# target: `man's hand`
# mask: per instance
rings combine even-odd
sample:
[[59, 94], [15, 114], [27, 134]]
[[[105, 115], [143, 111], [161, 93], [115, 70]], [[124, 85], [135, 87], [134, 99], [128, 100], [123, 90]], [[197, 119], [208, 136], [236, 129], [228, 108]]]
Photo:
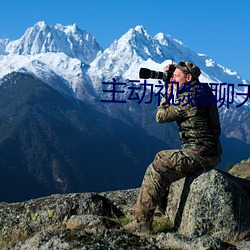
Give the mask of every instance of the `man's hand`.
[[[166, 80], [165, 83], [165, 88], [167, 89], [167, 93], [170, 94], [171, 92], [171, 90], [173, 86], [173, 84], [168, 82], [167, 87], [166, 84]], [[173, 72], [173, 64], [170, 64], [164, 67], [164, 72], [169, 72], [171, 69]], [[172, 78], [172, 76], [170, 79], [171, 82]]]
[[168, 65], [164, 67], [164, 72], [168, 72], [170, 69], [170, 65], [172, 64]]

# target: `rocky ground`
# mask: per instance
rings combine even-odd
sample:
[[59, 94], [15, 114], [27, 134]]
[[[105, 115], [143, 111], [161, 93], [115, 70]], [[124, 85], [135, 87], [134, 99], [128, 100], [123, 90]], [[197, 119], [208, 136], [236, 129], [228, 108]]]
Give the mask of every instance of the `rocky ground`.
[[250, 219], [249, 215], [250, 207], [250, 181], [235, 177], [230, 174], [216, 170], [198, 172], [191, 178], [183, 179], [172, 184], [169, 191], [168, 204], [165, 215], [156, 214], [154, 220], [154, 233], [146, 235], [129, 233], [123, 229], [123, 225], [129, 222], [139, 189], [124, 190], [101, 193], [87, 193], [56, 195], [19, 203], [0, 203], [0, 249], [10, 250], [15, 249], [243, 249], [250, 249]]

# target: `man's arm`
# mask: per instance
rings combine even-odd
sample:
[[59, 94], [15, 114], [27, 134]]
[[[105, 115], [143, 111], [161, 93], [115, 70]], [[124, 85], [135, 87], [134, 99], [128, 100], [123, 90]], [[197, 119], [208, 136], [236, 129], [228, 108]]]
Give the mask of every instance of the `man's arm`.
[[171, 122], [176, 120], [178, 116], [176, 110], [168, 103], [166, 104], [167, 99], [165, 98], [163, 98], [160, 105], [157, 110], [156, 115], [156, 120], [158, 123]]
[[158, 108], [156, 114], [156, 121], [159, 123], [166, 123], [179, 120], [180, 119], [182, 119], [190, 117], [195, 115], [197, 111], [197, 109], [196, 107], [192, 107], [192, 103], [191, 102], [187, 104], [187, 100], [184, 99], [183, 96], [179, 98], [178, 98], [175, 103], [177, 105], [170, 105], [169, 101], [166, 105], [167, 98], [162, 98], [162, 100], [159, 107]]

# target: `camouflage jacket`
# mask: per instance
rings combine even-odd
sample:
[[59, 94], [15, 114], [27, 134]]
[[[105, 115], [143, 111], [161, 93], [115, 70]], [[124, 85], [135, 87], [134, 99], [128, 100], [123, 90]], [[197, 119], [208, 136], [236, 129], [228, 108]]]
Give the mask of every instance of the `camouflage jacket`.
[[161, 101], [161, 103], [157, 110], [156, 117], [156, 121], [160, 123], [176, 121], [179, 128], [179, 132], [182, 143], [182, 148], [192, 148], [199, 151], [199, 155], [210, 156], [219, 156], [222, 152], [220, 141], [219, 139], [221, 130], [220, 125], [218, 110], [213, 102], [215, 102], [215, 98], [211, 92], [209, 86], [194, 82], [190, 82], [179, 88], [177, 99], [173, 102], [169, 95]]

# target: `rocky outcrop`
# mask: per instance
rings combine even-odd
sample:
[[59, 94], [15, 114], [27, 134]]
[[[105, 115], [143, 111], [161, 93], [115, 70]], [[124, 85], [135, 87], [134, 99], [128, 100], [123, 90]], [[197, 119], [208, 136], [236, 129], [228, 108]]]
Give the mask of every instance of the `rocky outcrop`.
[[[68, 194], [51, 196], [19, 203], [0, 203], [0, 249], [12, 249], [229, 249], [250, 249], [249, 235], [250, 225], [250, 181], [235, 177], [227, 173], [216, 170], [197, 172], [194, 176], [180, 180], [172, 184], [169, 191], [166, 215], [162, 219], [168, 219], [173, 227], [156, 231], [151, 235], [135, 235], [124, 230], [122, 226], [131, 215], [139, 189], [125, 190], [101, 193]], [[158, 226], [159, 217], [155, 217], [154, 226]]]
[[250, 230], [250, 218], [249, 214], [250, 208], [250, 182], [246, 180], [238, 178], [224, 172], [221, 172], [217, 170], [212, 170], [205, 172], [197, 172], [193, 177], [180, 180], [171, 185], [168, 197], [167, 215], [172, 223], [178, 228], [179, 232], [185, 235], [200, 235], [209, 234], [220, 238], [223, 240], [228, 240], [234, 236]]

